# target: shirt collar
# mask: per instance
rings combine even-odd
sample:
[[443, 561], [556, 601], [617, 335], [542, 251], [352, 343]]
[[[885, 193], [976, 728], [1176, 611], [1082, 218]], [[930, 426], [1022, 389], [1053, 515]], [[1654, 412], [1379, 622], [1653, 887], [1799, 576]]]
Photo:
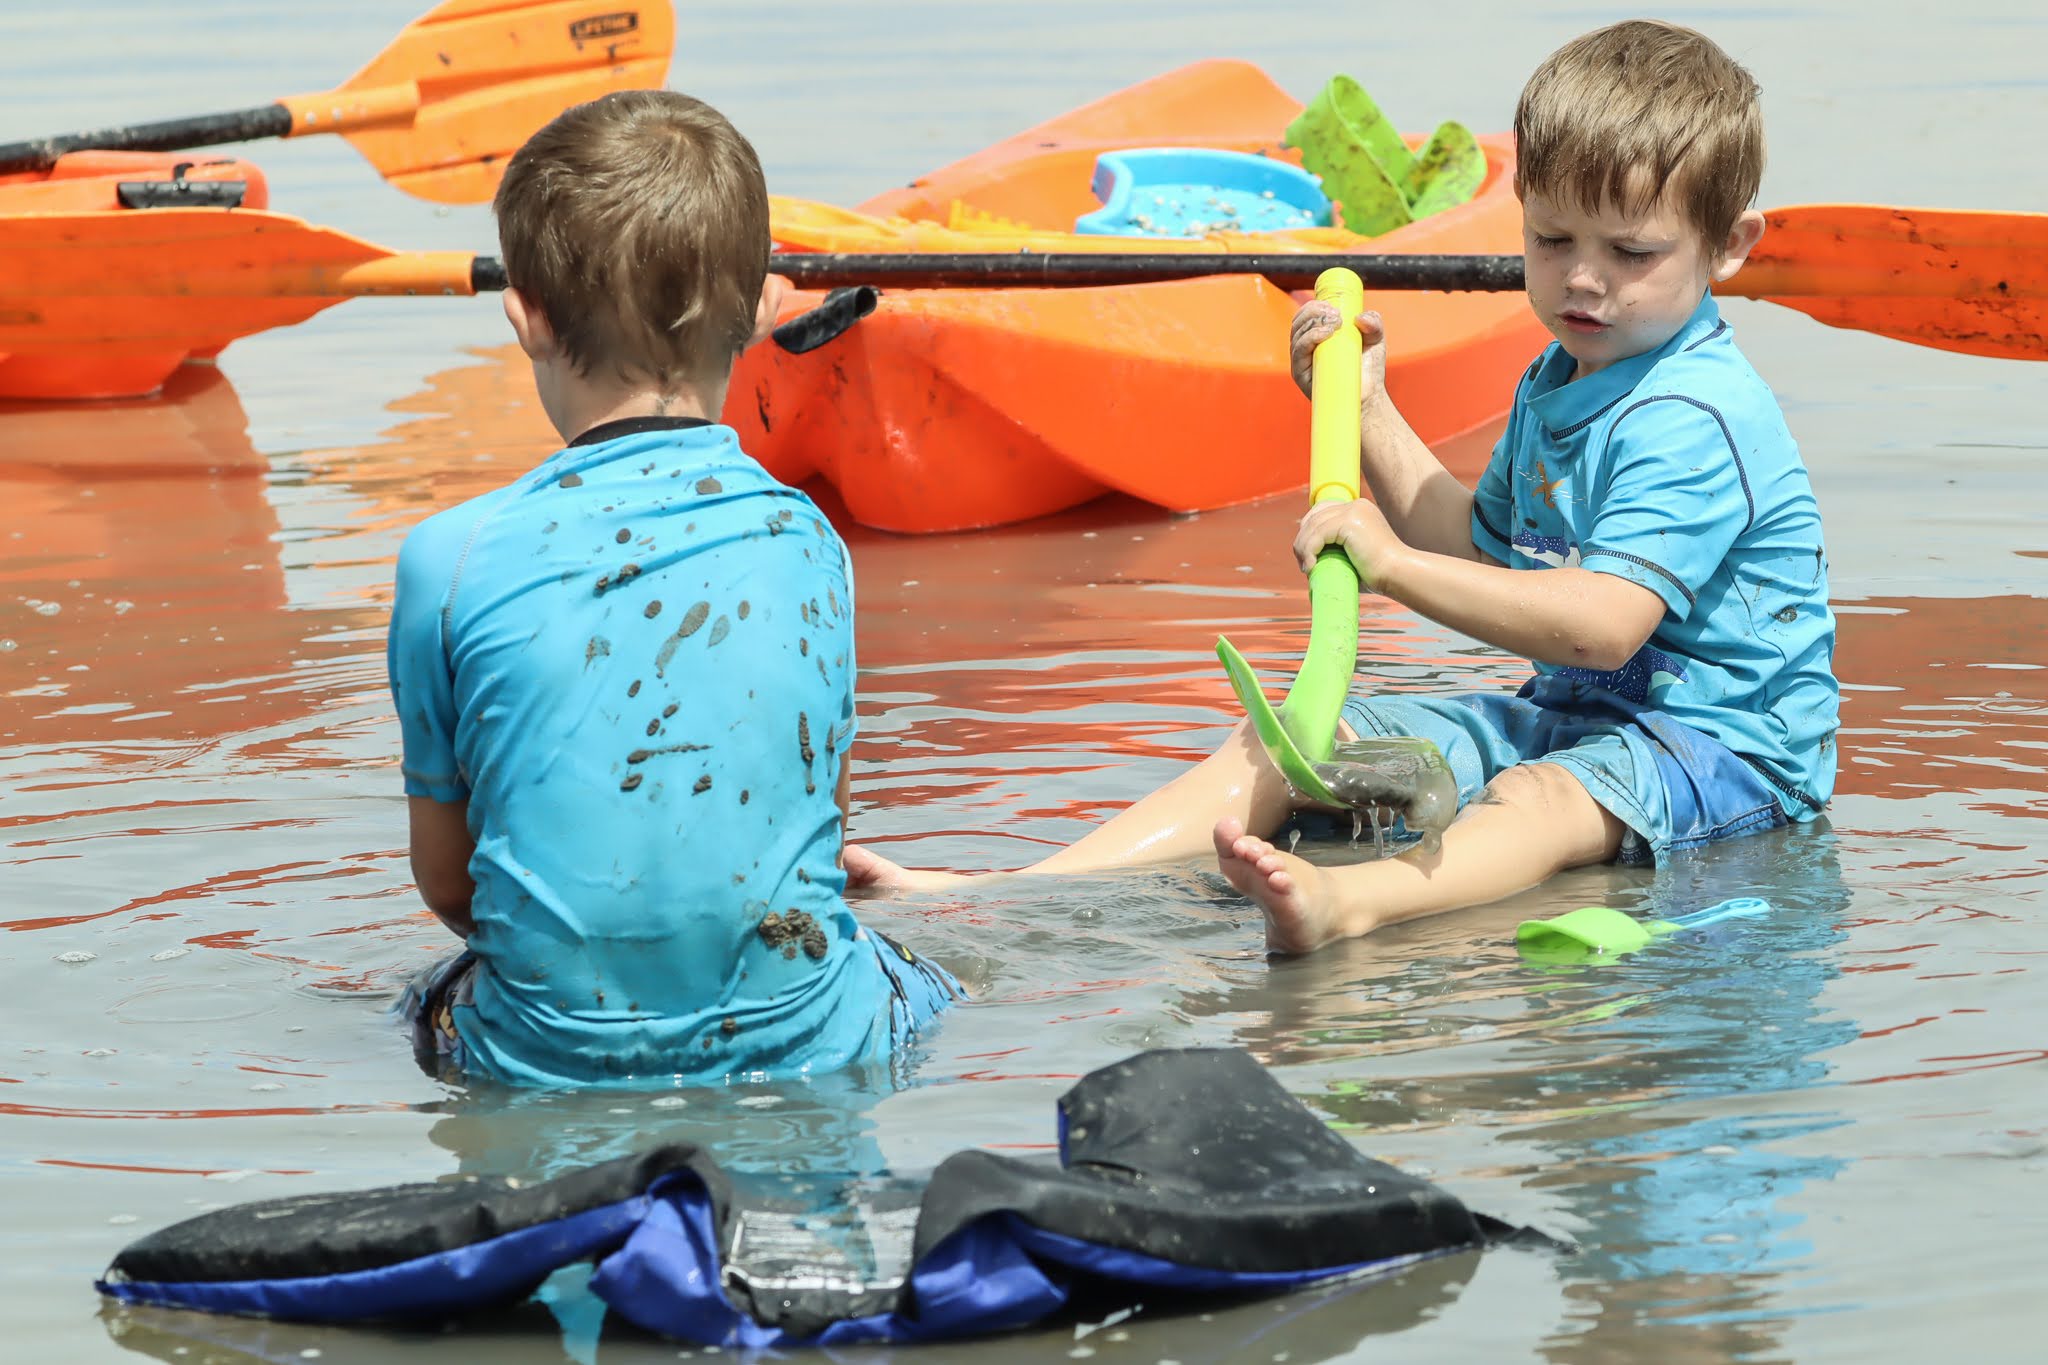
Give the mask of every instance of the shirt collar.
[[1633, 391], [1656, 363], [1711, 336], [1722, 325], [1714, 296], [1708, 291], [1684, 326], [1660, 348], [1621, 360], [1577, 381], [1570, 380], [1576, 362], [1554, 341], [1541, 356], [1531, 387], [1529, 408], [1553, 438], [1569, 435], [1591, 422]]
[[602, 423], [585, 431], [568, 443], [565, 449], [571, 449], [604, 443], [624, 436], [659, 431], [674, 431], [710, 426], [713, 422], [703, 417], [664, 416], [649, 415], [616, 419]]

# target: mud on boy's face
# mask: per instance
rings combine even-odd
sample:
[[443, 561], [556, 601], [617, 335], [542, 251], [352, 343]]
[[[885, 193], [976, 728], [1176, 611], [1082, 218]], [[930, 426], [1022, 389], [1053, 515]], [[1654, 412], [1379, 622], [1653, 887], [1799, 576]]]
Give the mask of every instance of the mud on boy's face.
[[1523, 198], [1526, 287], [1532, 309], [1577, 363], [1574, 379], [1662, 346], [1686, 324], [1712, 280], [1728, 278], [1744, 257], [1710, 252], [1698, 229], [1665, 197], [1641, 212], [1628, 212], [1607, 203], [1596, 213], [1530, 189]]

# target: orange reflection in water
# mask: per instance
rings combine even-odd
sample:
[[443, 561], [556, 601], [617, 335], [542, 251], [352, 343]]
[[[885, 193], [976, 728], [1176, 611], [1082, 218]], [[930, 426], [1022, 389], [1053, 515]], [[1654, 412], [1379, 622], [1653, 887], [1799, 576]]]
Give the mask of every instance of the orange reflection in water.
[[[812, 489], [852, 544], [861, 610], [859, 648], [866, 694], [915, 693], [933, 706], [973, 714], [919, 728], [919, 738], [968, 752], [1075, 747], [1089, 755], [1188, 756], [1179, 734], [1241, 713], [1214, 651], [1219, 634], [1232, 639], [1275, 692], [1290, 680], [1307, 641], [1307, 589], [1290, 547], [1304, 504], [1294, 495], [1187, 517], [1172, 517], [1130, 500], [1113, 498], [1036, 522], [943, 537], [898, 537], [845, 524], [828, 489]], [[1360, 676], [1379, 675], [1398, 688], [1407, 675], [1452, 665], [1519, 682], [1519, 664], [1448, 655], [1437, 632], [1418, 633], [1412, 617], [1382, 597], [1365, 597]], [[1487, 428], [1447, 444], [1442, 453], [1460, 477], [1476, 478], [1498, 432]], [[1088, 720], [1077, 713], [1112, 706], [1119, 713]], [[1255, 452], [1247, 458], [1292, 459], [1296, 452]]]
[[[296, 606], [288, 600], [268, 459], [249, 446], [242, 409], [226, 379], [207, 367], [186, 367], [158, 402], [0, 408], [0, 480], [11, 510], [0, 565], [1, 630], [16, 646], [0, 656], [0, 739], [65, 745], [213, 738], [312, 715], [320, 697], [293, 676], [309, 662], [375, 647], [389, 599], [389, 563], [405, 530], [425, 515], [513, 479], [556, 446], [516, 347], [506, 345], [429, 377], [423, 390], [389, 405], [402, 419], [370, 444], [279, 457], [312, 484], [346, 494], [315, 555], [318, 570], [346, 570], [345, 589]], [[1276, 689], [1286, 681], [1306, 639], [1305, 592], [1288, 547], [1301, 509], [1295, 496], [1179, 519], [1117, 498], [1023, 525], [938, 537], [895, 536], [852, 525], [829, 486], [810, 488], [852, 544], [861, 607], [859, 653], [869, 713], [908, 693], [944, 715], [911, 726], [918, 740], [954, 754], [1055, 751], [1065, 771], [1118, 757], [1187, 756], [1182, 734], [1237, 712], [1212, 646], [1227, 633]], [[1846, 608], [1836, 666], [1845, 684], [1842, 791], [1889, 795], [1960, 786], [2037, 788], [2048, 706], [2040, 673], [2048, 605], [2033, 598], [1875, 600]], [[1399, 688], [1406, 678], [1454, 667], [1462, 687], [1519, 681], [1515, 660], [1446, 646], [1384, 600], [1368, 597], [1359, 669]], [[1490, 427], [1448, 444], [1441, 453], [1460, 478], [1475, 479], [1498, 432]], [[920, 799], [914, 761], [893, 794]], [[1301, 459], [1298, 451], [1246, 452], [1250, 459]]]
[[[230, 382], [210, 366], [184, 366], [157, 400], [55, 405], [0, 404], [0, 497], [5, 497], [5, 540], [0, 542], [0, 740], [62, 747], [248, 738], [256, 756], [308, 767], [332, 759], [259, 752], [300, 738], [266, 739], [258, 733], [317, 714], [324, 700], [322, 665], [381, 648], [391, 561], [405, 529], [430, 512], [500, 484], [553, 448], [522, 365], [467, 364], [430, 378], [423, 391], [391, 405], [393, 411], [425, 414], [392, 427], [377, 443], [268, 458], [250, 444], [247, 420]], [[344, 496], [316, 508], [335, 524], [291, 527], [288, 534], [316, 533], [307, 588], [293, 601], [279, 544], [284, 530], [269, 488], [274, 480], [305, 479]]]
[[[1907, 798], [1931, 791], [2048, 791], [2048, 609], [2048, 599], [2014, 596], [1989, 597], [1873, 599], [1845, 606], [1840, 619], [1835, 670], [1844, 687], [1838, 793]], [[2045, 811], [2034, 807], [2009, 813], [2039, 816]]]
[[278, 519], [265, 491], [266, 462], [248, 443], [244, 414], [229, 382], [208, 366], [181, 368], [161, 400], [52, 406], [0, 405], [0, 491], [9, 509], [0, 566], [0, 630], [13, 644], [0, 658], [0, 739], [41, 743], [201, 737], [293, 714], [299, 701], [270, 687], [226, 685], [277, 676], [299, 643], [281, 627], [286, 595], [276, 544]]

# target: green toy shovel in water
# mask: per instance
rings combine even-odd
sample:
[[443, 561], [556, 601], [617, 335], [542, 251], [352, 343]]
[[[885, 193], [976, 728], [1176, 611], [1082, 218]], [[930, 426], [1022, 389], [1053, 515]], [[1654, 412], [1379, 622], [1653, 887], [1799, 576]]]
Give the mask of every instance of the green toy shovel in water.
[[[1287, 781], [1306, 799], [1340, 810], [1352, 804], [1332, 791], [1313, 766], [1332, 760], [1338, 718], [1357, 661], [1359, 581], [1354, 566], [1340, 547], [1324, 549], [1309, 574], [1311, 629], [1306, 655], [1292, 687], [1278, 711], [1269, 703], [1249, 663], [1227, 639], [1219, 638], [1216, 651], [1262, 743]], [[1316, 281], [1315, 298], [1335, 305], [1339, 315], [1338, 330], [1318, 345], [1313, 355], [1310, 480], [1310, 504], [1358, 498], [1362, 337], [1354, 323], [1363, 305], [1363, 285], [1357, 273], [1341, 267], [1324, 271]]]
[[1640, 919], [1612, 907], [1586, 906], [1550, 919], [1524, 920], [1516, 930], [1517, 946], [1525, 960], [1548, 965], [1574, 964], [1638, 951], [1659, 939], [1731, 918], [1752, 918], [1770, 914], [1769, 902], [1755, 897], [1741, 897], [1670, 920]]

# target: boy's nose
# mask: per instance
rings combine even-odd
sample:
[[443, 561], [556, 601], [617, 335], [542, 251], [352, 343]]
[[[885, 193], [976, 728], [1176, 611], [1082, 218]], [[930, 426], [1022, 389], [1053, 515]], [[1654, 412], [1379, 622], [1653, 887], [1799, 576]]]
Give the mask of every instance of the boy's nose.
[[1566, 271], [1565, 282], [1568, 290], [1574, 293], [1599, 294], [1604, 292], [1604, 283], [1588, 261], [1575, 260]]

